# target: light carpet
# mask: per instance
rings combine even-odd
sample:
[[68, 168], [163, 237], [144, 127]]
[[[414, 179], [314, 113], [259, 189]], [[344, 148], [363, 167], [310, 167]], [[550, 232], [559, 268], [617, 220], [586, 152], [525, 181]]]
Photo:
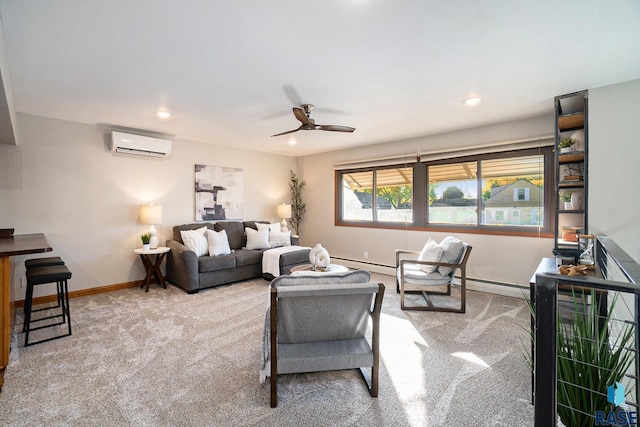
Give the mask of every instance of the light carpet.
[[147, 294], [137, 288], [71, 299], [73, 336], [22, 348], [23, 334], [16, 332], [0, 398], [0, 425], [147, 426], [496, 426], [533, 426], [533, 407], [530, 403], [530, 372], [522, 352], [527, 346], [528, 309], [522, 300], [478, 292], [468, 291], [467, 314], [401, 311], [393, 277], [373, 273], [373, 281], [386, 284], [381, 321], [381, 360], [379, 398], [371, 398], [357, 370], [279, 376], [278, 408], [269, 407], [269, 383], [259, 384], [260, 351], [268, 282], [259, 279], [213, 288], [190, 295], [171, 285], [166, 290], [153, 285]]

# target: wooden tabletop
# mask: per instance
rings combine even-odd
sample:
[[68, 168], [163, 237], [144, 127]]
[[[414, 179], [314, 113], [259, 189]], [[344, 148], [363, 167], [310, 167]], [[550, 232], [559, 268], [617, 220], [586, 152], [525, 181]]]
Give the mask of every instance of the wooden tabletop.
[[43, 233], [35, 233], [33, 234], [21, 234], [10, 237], [6, 237], [0, 238], [0, 257], [49, 252], [53, 250]]

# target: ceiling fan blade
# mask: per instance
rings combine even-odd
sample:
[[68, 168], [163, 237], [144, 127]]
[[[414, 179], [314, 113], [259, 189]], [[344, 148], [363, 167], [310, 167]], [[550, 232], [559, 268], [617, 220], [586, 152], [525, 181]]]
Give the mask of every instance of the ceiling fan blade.
[[292, 130], [287, 131], [280, 133], [272, 135], [270, 136], [273, 137], [279, 136], [296, 132], [302, 129], [302, 127], [299, 127], [299, 128]]
[[292, 109], [295, 116], [303, 125], [308, 125], [310, 124], [310, 120], [302, 109], [298, 107], [293, 107]]
[[356, 128], [346, 126], [332, 125], [316, 125], [315, 129], [320, 130], [328, 131], [347, 132], [354, 132]]

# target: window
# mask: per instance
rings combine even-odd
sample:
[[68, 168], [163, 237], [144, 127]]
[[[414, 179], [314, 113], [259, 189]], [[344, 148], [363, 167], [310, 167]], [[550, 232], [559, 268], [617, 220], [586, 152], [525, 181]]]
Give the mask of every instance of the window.
[[528, 235], [553, 232], [551, 226], [553, 207], [545, 204], [553, 202], [553, 158], [552, 147], [546, 147], [420, 162], [409, 164], [336, 171], [336, 188], [338, 192], [338, 204], [336, 208], [336, 224], [341, 225], [357, 225], [390, 228], [409, 225], [415, 229], [425, 229], [504, 234]]
[[400, 223], [413, 222], [413, 167], [395, 167], [373, 168], [366, 170], [343, 171], [339, 173], [341, 209], [340, 221], [347, 222]]

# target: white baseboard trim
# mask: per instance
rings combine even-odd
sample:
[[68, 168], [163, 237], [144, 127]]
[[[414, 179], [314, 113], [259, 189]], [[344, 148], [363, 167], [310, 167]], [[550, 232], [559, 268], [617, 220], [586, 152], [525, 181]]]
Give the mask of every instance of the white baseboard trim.
[[[502, 283], [489, 280], [484, 280], [467, 278], [467, 286], [469, 290], [478, 291], [522, 299], [529, 293], [529, 288], [514, 284]], [[395, 276], [395, 268], [390, 266], [344, 259], [338, 259], [334, 258], [333, 261], [352, 269], [361, 269], [376, 273], [392, 276]]]

